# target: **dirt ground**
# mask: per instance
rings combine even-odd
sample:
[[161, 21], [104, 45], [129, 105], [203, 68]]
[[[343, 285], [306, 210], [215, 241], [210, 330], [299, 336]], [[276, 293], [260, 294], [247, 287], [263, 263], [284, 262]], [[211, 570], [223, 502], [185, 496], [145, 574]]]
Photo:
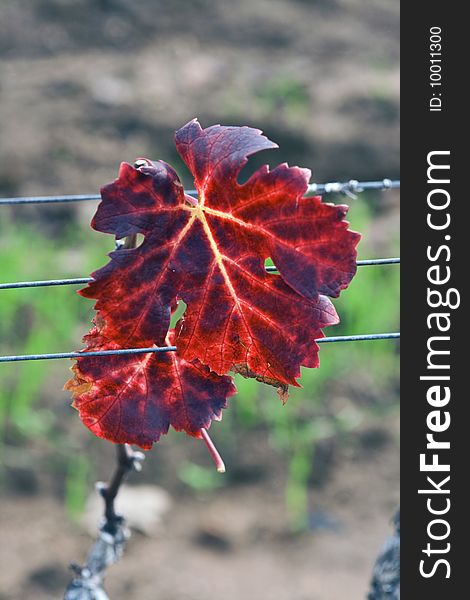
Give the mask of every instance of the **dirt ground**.
[[[243, 0], [236, 2], [156, 0], [25, 0], [21, 3], [5, 0], [0, 5], [0, 190], [3, 194], [90, 193], [115, 176], [117, 164], [123, 160], [133, 161], [137, 156], [163, 157], [179, 166], [172, 141], [173, 131], [197, 115], [204, 126], [217, 123], [260, 127], [282, 147], [282, 160], [311, 167], [317, 181], [333, 178], [396, 177], [398, 173], [398, 39], [399, 4], [393, 0]], [[276, 150], [268, 157], [277, 160]]]
[[[173, 130], [197, 115], [204, 127], [215, 123], [258, 126], [282, 147], [282, 160], [312, 168], [315, 180], [398, 177], [398, 29], [399, 3], [394, 0], [245, 0], [234, 2], [166, 0], [1, 0], [0, 7], [0, 196], [16, 195], [96, 193], [98, 188], [115, 177], [119, 162], [142, 156], [163, 158], [181, 169], [172, 142]], [[325, 483], [310, 488], [312, 528], [301, 536], [288, 533], [284, 496], [286, 463], [278, 462], [264, 439], [250, 458], [252, 466], [263, 462], [265, 475], [203, 495], [192, 493], [175, 482], [174, 467], [191, 446], [171, 443], [162, 448], [162, 456], [173, 455], [153, 480], [153, 469], [145, 467], [143, 477], [133, 476], [130, 484], [157, 483], [169, 491], [173, 505], [154, 536], [134, 532], [122, 562], [110, 570], [106, 585], [112, 600], [343, 600], [364, 600], [374, 559], [390, 528], [389, 523], [398, 504], [398, 425], [396, 417], [390, 416], [366, 424], [354, 443], [339, 447]], [[0, 483], [0, 600], [43, 600], [61, 597], [71, 574], [66, 567], [72, 559], [82, 563], [92, 538], [65, 514], [62, 485], [35, 469], [15, 470]], [[90, 218], [80, 207], [56, 208], [58, 228], [71, 217], [83, 228]], [[24, 218], [5, 211], [19, 227], [23, 218], [42, 220], [40, 209], [31, 208]], [[26, 462], [43, 450], [34, 446], [25, 448]], [[65, 401], [51, 386], [48, 403]], [[76, 439], [89, 435], [77, 421]], [[66, 376], [60, 372], [53, 384], [59, 389]], [[109, 456], [99, 461], [106, 477]], [[280, 154], [271, 153], [274, 164]]]
[[[287, 532], [282, 476], [274, 477], [275, 468], [269, 470], [271, 476], [264, 480], [236, 486], [204, 496], [175, 494], [169, 511], [156, 533], [150, 537], [134, 531], [122, 561], [108, 572], [107, 589], [113, 599], [210, 600], [246, 598], [250, 600], [359, 600], [365, 597], [374, 559], [390, 529], [388, 522], [398, 504], [398, 449], [396, 441], [397, 419], [387, 419], [373, 435], [382, 442], [373, 448], [364, 442], [346, 450], [326, 487], [312, 490], [312, 503], [315, 528], [306, 534], [293, 536]], [[68, 519], [60, 502], [46, 493], [37, 496], [3, 498], [0, 520], [2, 539], [0, 550], [0, 599], [11, 600], [59, 598], [70, 576], [66, 568], [71, 560], [82, 561], [92, 540], [82, 528]], [[363, 436], [363, 440], [372, 439], [371, 434]]]

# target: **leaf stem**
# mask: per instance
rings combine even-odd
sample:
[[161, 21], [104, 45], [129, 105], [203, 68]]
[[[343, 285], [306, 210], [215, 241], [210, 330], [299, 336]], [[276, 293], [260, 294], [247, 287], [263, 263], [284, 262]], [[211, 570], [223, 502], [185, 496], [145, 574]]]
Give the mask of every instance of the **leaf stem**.
[[225, 470], [225, 465], [222, 458], [205, 428], [201, 428], [200, 432], [208, 450], [216, 466], [217, 472], [221, 473], [225, 473], [226, 469]]

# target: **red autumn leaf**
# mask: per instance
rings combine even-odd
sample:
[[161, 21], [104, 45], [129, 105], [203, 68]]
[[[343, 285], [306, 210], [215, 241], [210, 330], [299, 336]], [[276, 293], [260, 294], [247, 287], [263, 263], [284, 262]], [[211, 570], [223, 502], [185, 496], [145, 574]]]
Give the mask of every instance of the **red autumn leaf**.
[[[105, 357], [80, 357], [73, 368], [74, 376], [64, 387], [73, 393], [75, 407], [85, 425], [98, 436], [117, 443], [135, 443], [148, 450], [162, 434], [166, 434], [170, 425], [178, 431], [182, 430], [196, 437], [201, 437], [201, 428], [208, 428], [213, 419], [220, 420], [222, 409], [226, 407], [226, 399], [237, 392], [230, 376], [218, 376], [197, 360], [189, 362], [172, 352], [131, 355], [112, 355]], [[96, 325], [84, 339], [87, 344], [87, 351], [119, 349], [117, 344], [104, 338]], [[167, 338], [168, 346], [173, 343], [174, 333], [172, 329]]]
[[[179, 297], [188, 305], [184, 317], [177, 326], [175, 340], [179, 356], [189, 361], [197, 359], [220, 375], [232, 370], [284, 388], [288, 384], [295, 385], [301, 366], [318, 367], [318, 347], [314, 340], [323, 336], [321, 328], [339, 322], [335, 310], [327, 296], [337, 297], [355, 274], [356, 246], [360, 235], [350, 231], [345, 220], [347, 206], [323, 203], [320, 197], [304, 198], [310, 176], [309, 170], [281, 164], [272, 171], [266, 166], [258, 170], [246, 183], [240, 184], [237, 179], [249, 156], [261, 150], [277, 147], [255, 128], [214, 126], [203, 130], [195, 119], [176, 132], [177, 149], [192, 172], [200, 200], [188, 199], [174, 170], [162, 161], [141, 160], [139, 168], [122, 163], [117, 181], [102, 189], [102, 201], [92, 222], [94, 229], [121, 237], [141, 232], [146, 238], [138, 248], [113, 252], [109, 264], [93, 274], [94, 281], [80, 293], [84, 296], [97, 299], [96, 308], [104, 322], [102, 333], [118, 347], [143, 346], [162, 343], [168, 330], [172, 303]], [[267, 274], [264, 265], [270, 256], [279, 270], [279, 275]]]

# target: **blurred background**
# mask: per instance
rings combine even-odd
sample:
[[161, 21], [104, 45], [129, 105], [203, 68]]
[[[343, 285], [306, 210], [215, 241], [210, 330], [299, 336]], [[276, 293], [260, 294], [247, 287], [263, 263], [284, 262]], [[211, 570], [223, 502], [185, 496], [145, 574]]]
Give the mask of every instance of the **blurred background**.
[[[173, 132], [196, 115], [204, 127], [217, 123], [258, 127], [281, 146], [254, 164], [283, 162], [312, 168], [313, 181], [398, 178], [398, 122], [399, 6], [394, 0], [245, 0], [235, 2], [164, 0], [1, 0], [0, 5], [0, 196], [95, 193], [116, 176], [119, 163], [144, 156], [163, 159], [175, 166], [188, 187], [194, 186], [173, 145]], [[129, 487], [143, 486], [127, 511], [135, 529], [123, 561], [109, 572], [107, 587], [112, 599], [210, 600], [243, 598], [258, 600], [358, 600], [365, 597], [372, 566], [398, 501], [398, 343], [391, 341], [323, 345], [320, 370], [303, 370], [301, 390], [294, 390], [286, 406], [281, 406], [275, 391], [255, 382], [237, 378], [239, 392], [211, 433], [227, 464], [227, 475], [218, 476], [202, 443], [171, 431], [148, 455], [142, 473], [130, 476]], [[60, 598], [69, 577], [68, 562], [84, 562], [97, 517], [91, 508], [94, 481], [107, 479], [114, 465], [113, 445], [94, 438], [80, 422], [62, 386], [69, 377], [70, 361], [0, 364], [0, 600]], [[0, 208], [0, 282], [85, 276], [105, 263], [114, 240], [89, 228], [96, 202]], [[93, 315], [92, 303], [76, 295], [73, 286], [0, 291], [0, 354], [55, 352], [79, 349]], [[399, 267], [363, 267], [336, 305], [343, 322], [326, 335], [397, 331]], [[398, 256], [398, 192], [376, 192], [349, 201], [351, 227], [363, 233], [358, 258]]]

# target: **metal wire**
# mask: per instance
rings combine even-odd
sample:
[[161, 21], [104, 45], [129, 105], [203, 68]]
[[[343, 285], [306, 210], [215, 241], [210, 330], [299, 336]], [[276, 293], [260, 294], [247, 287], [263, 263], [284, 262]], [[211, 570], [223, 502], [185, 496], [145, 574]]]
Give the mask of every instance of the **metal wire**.
[[366, 334], [343, 336], [332, 336], [314, 340], [318, 343], [335, 343], [339, 342], [360, 341], [367, 341], [389, 339], [400, 339], [400, 332], [395, 332], [393, 333], [371, 334]]
[[[85, 352], [71, 352], [23, 355], [0, 356], [0, 362], [14, 362], [38, 360], [65, 359], [82, 358], [88, 356], [130, 355], [152, 353], [163, 353], [176, 351], [176, 346], [169, 346], [165, 347], [155, 347], [109, 350]], [[333, 343], [355, 341], [367, 341], [389, 339], [396, 339], [400, 337], [400, 333], [395, 332], [393, 333], [367, 334], [362, 335], [339, 336], [315, 339], [316, 343]]]
[[[366, 181], [360, 182], [356, 180], [351, 180], [347, 182], [332, 182], [321, 184], [314, 183], [309, 185], [306, 196], [334, 193], [346, 194], [352, 197], [356, 194], [366, 190], [386, 190], [400, 188], [400, 180], [383, 179], [378, 181]], [[101, 199], [100, 194], [82, 195], [37, 196], [0, 198], [0, 205], [33, 204], [58, 203], [63, 203], [89, 201], [97, 201]], [[197, 190], [189, 190], [185, 193], [194, 197], [198, 196]]]
[[357, 266], [370, 266], [381, 265], [400, 264], [400, 257], [394, 257], [392, 258], [383, 258], [373, 259], [357, 260]]
[[0, 290], [5, 289], [19, 289], [23, 288], [46, 287], [52, 286], [73, 285], [79, 285], [88, 283], [94, 280], [89, 277], [85, 278], [56, 279], [47, 280], [29, 281], [22, 282], [18, 282], [6, 283], [0, 284]]
[[[0, 290], [5, 289], [18, 289], [25, 288], [46, 287], [68, 285], [82, 285], [94, 281], [90, 276], [85, 278], [72, 278], [31, 281], [4, 283], [0, 284]], [[360, 260], [356, 262], [358, 266], [386, 265], [391, 264], [400, 264], [400, 258], [381, 258], [377, 259]], [[276, 272], [277, 270], [275, 266], [267, 266], [265, 271], [272, 272]]]
[[400, 188], [400, 180], [393, 180], [386, 178], [379, 181], [366, 181], [360, 182], [356, 180], [350, 180], [347, 182], [333, 182], [322, 184], [317, 184], [313, 183], [308, 186], [307, 195], [337, 193], [346, 194], [353, 198], [355, 194], [368, 190], [383, 190], [396, 189]]

